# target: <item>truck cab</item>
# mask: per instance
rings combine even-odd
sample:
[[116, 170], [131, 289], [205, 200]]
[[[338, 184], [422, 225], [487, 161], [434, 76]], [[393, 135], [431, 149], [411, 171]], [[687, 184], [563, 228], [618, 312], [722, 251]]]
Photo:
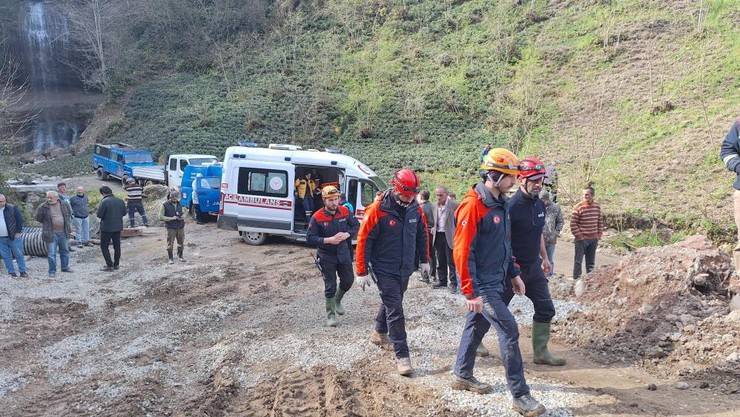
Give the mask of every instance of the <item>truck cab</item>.
[[181, 185], [185, 168], [189, 165], [204, 165], [218, 162], [218, 158], [212, 155], [196, 154], [175, 154], [167, 156], [167, 164], [165, 168], [166, 172], [166, 183], [174, 187], [178, 187]]
[[[182, 193], [181, 204], [189, 210], [191, 214], [195, 215], [192, 199], [193, 190], [198, 195], [199, 209], [202, 213], [217, 216], [220, 209], [220, 187], [223, 168], [220, 163], [215, 163], [211, 164], [197, 165], [190, 164], [185, 167], [180, 188]], [[201, 175], [200, 180], [195, 183], [195, 191], [193, 188], [193, 180]]]
[[130, 145], [121, 143], [107, 145], [103, 144], [96, 144], [94, 148], [92, 159], [92, 167], [96, 172], [98, 177], [103, 180], [108, 179], [112, 177], [121, 180], [124, 185], [128, 178], [133, 177], [133, 170], [140, 168], [145, 168], [155, 166], [152, 154], [147, 150], [134, 148]]
[[[323, 204], [320, 195], [320, 187], [327, 185], [336, 185], [356, 209], [355, 214], [361, 221], [366, 207], [373, 202], [378, 191], [383, 191], [387, 187], [372, 170], [354, 158], [339, 153], [313, 150], [306, 151], [294, 145], [270, 145], [270, 148], [238, 147], [228, 147], [224, 157], [221, 190], [221, 210], [218, 221], [220, 228], [239, 231], [244, 241], [254, 245], [263, 244], [267, 235], [278, 235], [302, 241], [305, 237], [310, 214], [321, 208]], [[316, 185], [312, 191], [305, 185], [310, 181]]]

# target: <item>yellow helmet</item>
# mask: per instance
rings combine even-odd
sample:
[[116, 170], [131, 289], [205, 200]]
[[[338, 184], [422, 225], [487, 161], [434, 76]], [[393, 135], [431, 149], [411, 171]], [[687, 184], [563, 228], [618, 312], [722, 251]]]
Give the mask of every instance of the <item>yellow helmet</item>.
[[520, 170], [519, 164], [519, 160], [516, 155], [507, 149], [499, 148], [495, 148], [488, 151], [488, 152], [483, 158], [480, 168], [483, 171], [495, 171], [510, 175], [518, 175]]
[[322, 199], [325, 199], [333, 197], [337, 197], [341, 196], [339, 191], [336, 187], [332, 185], [328, 185], [328, 186], [323, 187], [321, 192], [322, 196]]

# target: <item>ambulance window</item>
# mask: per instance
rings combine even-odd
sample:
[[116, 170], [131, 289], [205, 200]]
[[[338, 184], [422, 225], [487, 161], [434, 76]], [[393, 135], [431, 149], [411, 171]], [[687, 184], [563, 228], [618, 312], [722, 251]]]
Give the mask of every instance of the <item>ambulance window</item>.
[[261, 169], [243, 167], [239, 169], [239, 176], [237, 188], [237, 192], [241, 194], [280, 197], [287, 197], [288, 193], [287, 188], [287, 179], [288, 175], [286, 171], [276, 171]]
[[349, 201], [355, 208], [357, 205], [358, 185], [358, 181], [355, 179], [351, 179], [349, 182], [349, 186], [346, 195], [348, 203]]
[[177, 169], [177, 159], [173, 158], [170, 159], [169, 170], [172, 171], [176, 171]]
[[375, 200], [376, 194], [379, 190], [374, 183], [366, 181], [361, 181], [361, 202], [363, 207], [367, 207]]
[[188, 160], [184, 159], [181, 159], [180, 162], [180, 170], [184, 171], [185, 168], [188, 164]]

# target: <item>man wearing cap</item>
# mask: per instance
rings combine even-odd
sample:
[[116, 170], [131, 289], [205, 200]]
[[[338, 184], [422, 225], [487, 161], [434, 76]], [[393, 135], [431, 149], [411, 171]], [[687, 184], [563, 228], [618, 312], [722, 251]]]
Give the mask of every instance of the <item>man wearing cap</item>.
[[141, 216], [144, 227], [148, 227], [148, 221], [142, 201], [143, 187], [136, 183], [135, 178], [128, 178], [125, 190], [127, 194], [127, 204], [130, 228], [135, 227], [135, 215], [137, 212]]
[[[542, 190], [546, 170], [542, 161], [535, 157], [528, 157], [520, 161], [519, 189], [509, 202], [511, 225], [511, 241], [512, 251], [519, 268], [526, 289], [525, 294], [533, 303], [534, 309], [532, 328], [532, 336], [534, 363], [555, 366], [565, 365], [565, 360], [552, 355], [547, 348], [550, 335], [550, 323], [555, 314], [555, 309], [549, 290], [546, 275], [550, 273], [551, 267], [546, 249], [543, 233], [546, 220], [546, 206], [539, 198], [539, 194]], [[505, 291], [504, 300], [508, 304], [514, 296], [513, 288], [509, 287]]]
[[545, 225], [543, 231], [543, 237], [545, 241], [545, 247], [551, 266], [550, 276], [554, 275], [554, 258], [555, 248], [564, 224], [564, 221], [561, 208], [553, 199], [551, 193], [546, 189], [541, 191], [540, 198], [545, 205]]
[[[332, 327], [337, 326], [336, 315], [343, 315], [345, 311], [341, 303], [344, 296], [351, 287], [354, 281], [354, 274], [352, 266], [352, 253], [351, 242], [358, 232], [360, 225], [348, 208], [340, 204], [340, 192], [335, 186], [331, 185], [322, 189], [323, 208], [314, 213], [310, 220], [307, 233], [307, 242], [318, 247], [317, 254], [317, 262], [324, 279], [325, 308], [327, 316], [326, 325]], [[337, 275], [339, 279], [339, 286], [337, 289]]]

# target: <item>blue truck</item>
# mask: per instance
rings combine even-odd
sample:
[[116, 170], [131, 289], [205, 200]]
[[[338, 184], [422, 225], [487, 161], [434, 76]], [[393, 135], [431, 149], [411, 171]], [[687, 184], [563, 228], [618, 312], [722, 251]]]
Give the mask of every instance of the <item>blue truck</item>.
[[137, 149], [130, 145], [121, 143], [107, 145], [103, 144], [96, 144], [92, 155], [92, 167], [96, 172], [99, 179], [106, 180], [112, 177], [120, 180], [124, 185], [130, 177], [142, 186], [153, 183], [166, 184], [174, 187], [180, 186], [184, 169], [190, 164], [199, 165], [218, 162], [218, 158], [214, 155], [196, 154], [176, 154], [170, 155], [165, 159], [166, 165], [157, 164], [151, 152], [144, 149]]
[[223, 166], [219, 163], [210, 163], [212, 164], [194, 165], [190, 165], [186, 166], [183, 172], [183, 177], [180, 189], [182, 193], [181, 202], [182, 206], [189, 209], [191, 215], [196, 216], [196, 212], [192, 204], [193, 181], [199, 174], [203, 177], [196, 184], [196, 192], [198, 196], [199, 209], [202, 214], [217, 216], [219, 212], [221, 195], [220, 191]]
[[93, 170], [95, 170], [99, 179], [106, 180], [112, 177], [120, 180], [125, 185], [128, 178], [134, 178], [133, 170], [138, 167], [155, 167], [157, 166], [152, 155], [149, 151], [141, 149], [137, 149], [129, 145], [121, 143], [107, 145], [103, 144], [96, 144], [93, 152], [92, 161]]

